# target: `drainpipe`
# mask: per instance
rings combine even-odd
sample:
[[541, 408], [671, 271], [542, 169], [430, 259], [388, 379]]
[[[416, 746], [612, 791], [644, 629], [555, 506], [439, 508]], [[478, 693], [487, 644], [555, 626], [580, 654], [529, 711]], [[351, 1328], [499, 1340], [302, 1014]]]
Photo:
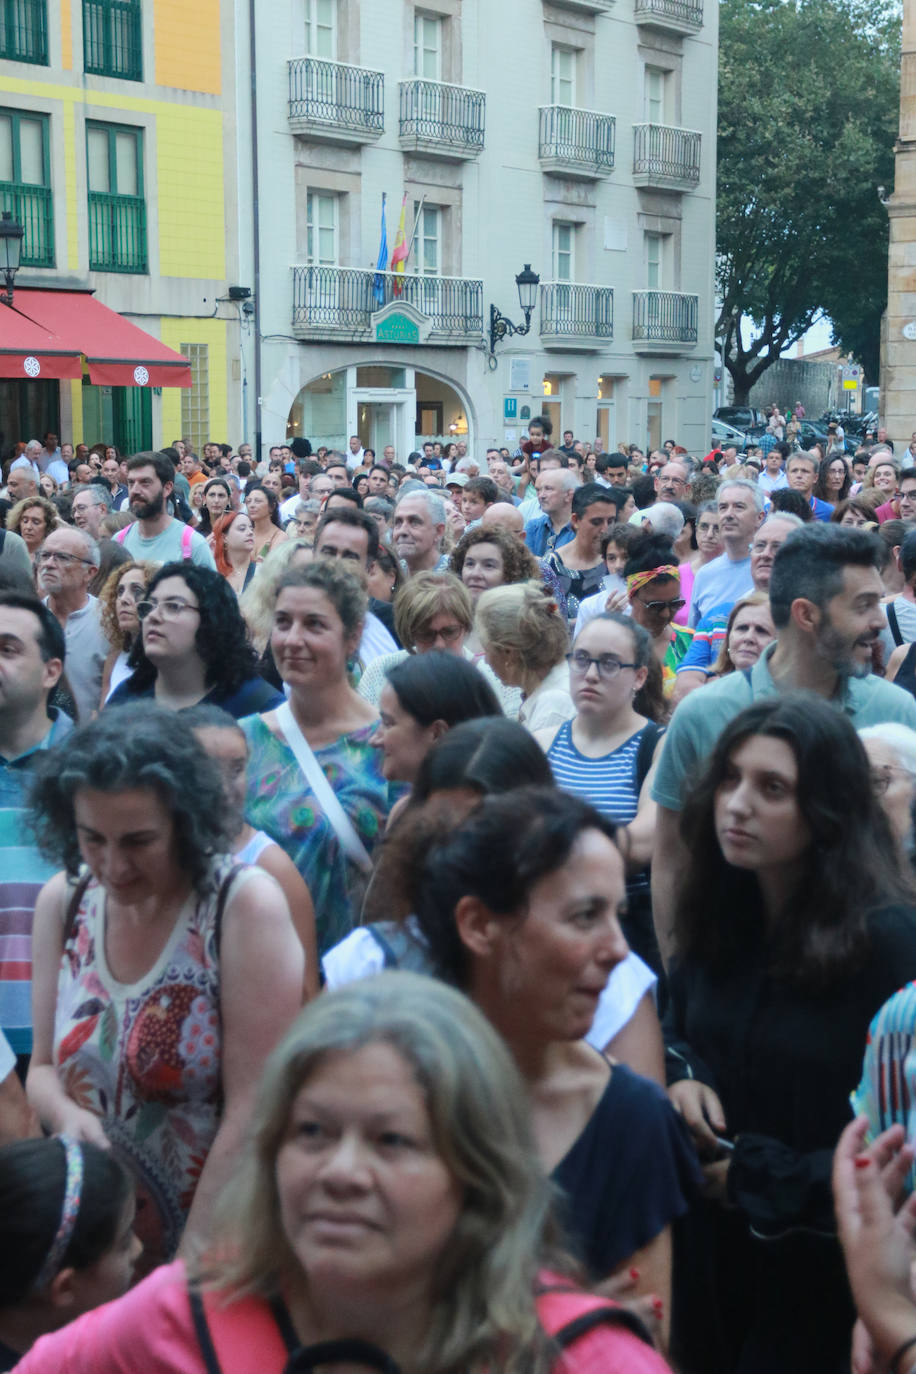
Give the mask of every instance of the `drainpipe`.
[[255, 0], [249, 0], [249, 35], [251, 78], [251, 129], [252, 151], [251, 161], [252, 179], [253, 247], [253, 285], [254, 383], [256, 432], [254, 450], [257, 462], [261, 462], [262, 452], [261, 366], [261, 336], [260, 313], [261, 292], [260, 275], [259, 184], [259, 149], [257, 95], [257, 53]]

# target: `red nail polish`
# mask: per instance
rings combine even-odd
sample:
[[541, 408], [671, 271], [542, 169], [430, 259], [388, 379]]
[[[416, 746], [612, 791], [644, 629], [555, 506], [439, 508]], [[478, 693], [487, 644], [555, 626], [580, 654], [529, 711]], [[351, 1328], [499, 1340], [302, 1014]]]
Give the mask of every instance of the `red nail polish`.
[[664, 1309], [664, 1302], [659, 1298], [654, 1298], [652, 1304], [653, 1310], [656, 1315], [660, 1317], [662, 1316]]
[[629, 1271], [629, 1275], [632, 1281], [637, 1282], [640, 1276], [640, 1271], [636, 1268], [631, 1268]]
[[871, 1161], [867, 1156], [859, 1156], [855, 1158], [854, 1164], [857, 1169], [864, 1169], [868, 1167]]

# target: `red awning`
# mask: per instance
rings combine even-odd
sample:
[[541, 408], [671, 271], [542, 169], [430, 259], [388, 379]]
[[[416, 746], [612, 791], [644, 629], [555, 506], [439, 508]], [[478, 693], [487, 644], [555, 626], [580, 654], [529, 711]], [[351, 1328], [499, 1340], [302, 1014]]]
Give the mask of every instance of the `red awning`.
[[171, 387], [192, 385], [190, 366], [185, 358], [85, 292], [21, 289], [15, 291], [14, 301], [15, 309], [58, 339], [58, 347], [85, 355], [91, 382], [95, 385]]
[[[0, 378], [26, 380], [80, 378], [82, 374], [82, 362], [77, 349], [67, 348], [59, 338], [13, 308], [0, 304]], [[18, 306], [18, 292], [14, 299]]]

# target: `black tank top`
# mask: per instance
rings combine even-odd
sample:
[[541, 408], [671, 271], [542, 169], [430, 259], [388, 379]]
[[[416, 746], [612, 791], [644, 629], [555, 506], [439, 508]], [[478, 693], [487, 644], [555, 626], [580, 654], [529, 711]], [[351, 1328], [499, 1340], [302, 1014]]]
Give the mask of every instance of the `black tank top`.
[[910, 645], [894, 679], [894, 685], [900, 686], [916, 697], [916, 641]]

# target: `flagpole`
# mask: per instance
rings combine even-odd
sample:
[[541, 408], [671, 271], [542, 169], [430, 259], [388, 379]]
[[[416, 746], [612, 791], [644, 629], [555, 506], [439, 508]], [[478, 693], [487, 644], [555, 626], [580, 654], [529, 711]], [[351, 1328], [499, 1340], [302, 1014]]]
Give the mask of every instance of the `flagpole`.
[[420, 218], [424, 206], [426, 193], [422, 193], [412, 232], [407, 247], [407, 252], [404, 260], [405, 270], [416, 236]]

